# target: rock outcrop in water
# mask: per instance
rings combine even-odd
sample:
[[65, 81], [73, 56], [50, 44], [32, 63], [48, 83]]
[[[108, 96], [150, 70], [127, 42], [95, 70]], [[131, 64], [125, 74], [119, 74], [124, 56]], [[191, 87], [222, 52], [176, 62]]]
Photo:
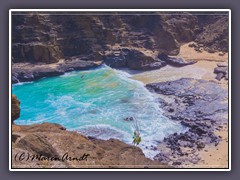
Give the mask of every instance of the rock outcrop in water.
[[[88, 61], [102, 61], [113, 67], [128, 67], [132, 69], [143, 70], [150, 70], [160, 68], [166, 65], [157, 56], [162, 53], [169, 55], [178, 55], [180, 44], [196, 40], [199, 46], [209, 47], [213, 51], [227, 51], [228, 45], [228, 23], [226, 15], [199, 15], [183, 12], [175, 14], [158, 13], [151, 12], [146, 15], [139, 13], [135, 14], [131, 13], [129, 15], [118, 13], [106, 13], [110, 15], [95, 15], [79, 14], [71, 15], [66, 12], [63, 14], [54, 15], [54, 13], [26, 12], [19, 15], [12, 15], [12, 62], [17, 63], [58, 63], [61, 59], [65, 64], [65, 60], [77, 57], [80, 61], [74, 66], [75, 68], [82, 67], [89, 68]], [[13, 64], [13, 82], [24, 79], [25, 73], [15, 72], [15, 67]], [[51, 73], [39, 72], [42, 74], [47, 75], [59, 74], [59, 72], [49, 72]], [[151, 53], [146, 54], [147, 50]], [[32, 76], [31, 72], [28, 76]]]
[[12, 95], [12, 103], [11, 107], [12, 111], [11, 109], [12, 124], [14, 120], [20, 117], [20, 102], [15, 95]]
[[[172, 168], [169, 166], [164, 165], [159, 162], [151, 160], [145, 157], [141, 149], [137, 147], [126, 144], [116, 139], [102, 140], [92, 138], [88, 138], [76, 132], [67, 131], [62, 125], [47, 123], [42, 124], [26, 125], [12, 125], [12, 168], [52, 168], [56, 167], [59, 168], [135, 168], [133, 167], [142, 168]], [[14, 94], [12, 97], [12, 121], [19, 117], [20, 109], [18, 100]]]
[[[154, 158], [162, 162], [176, 166], [191, 163], [196, 164], [200, 159], [197, 154], [197, 151], [202, 149], [207, 145], [214, 144], [216, 147], [221, 139], [222, 138], [214, 134], [214, 130], [221, 128], [224, 123], [227, 123], [228, 117], [228, 95], [227, 90], [225, 90], [215, 82], [212, 82], [204, 80], [199, 80], [188, 78], [184, 78], [174, 81], [149, 84], [145, 86], [151, 91], [162, 95], [162, 97], [159, 101], [160, 106], [164, 111], [164, 115], [173, 120], [178, 121], [183, 125], [189, 128], [185, 133], [175, 133], [165, 138], [159, 147], [161, 152]], [[169, 103], [169, 97], [171, 100]]]

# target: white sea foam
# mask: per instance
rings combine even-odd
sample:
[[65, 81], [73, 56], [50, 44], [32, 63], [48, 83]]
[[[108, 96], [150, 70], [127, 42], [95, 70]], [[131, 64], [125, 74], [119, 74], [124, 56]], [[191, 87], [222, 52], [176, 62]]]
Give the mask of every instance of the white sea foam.
[[34, 83], [34, 81], [31, 81], [27, 82], [19, 82], [15, 84], [12, 85], [12, 87], [19, 86], [23, 85], [30, 84]]
[[112, 139], [110, 138], [117, 139], [130, 143], [129, 138], [131, 138], [131, 134], [126, 132], [107, 124], [98, 124], [96, 125], [86, 125], [80, 128], [73, 128], [69, 130], [73, 131], [77, 131], [87, 136], [92, 136], [100, 139], [107, 140]]
[[[127, 117], [133, 117], [139, 123], [142, 140], [139, 146], [147, 157], [152, 158], [159, 152], [152, 149], [166, 136], [175, 132], [183, 132], [186, 130], [181, 125], [170, 120], [163, 116], [158, 104], [155, 101], [156, 97], [145, 88], [142, 82], [132, 79], [129, 73], [113, 69], [105, 65], [95, 70], [66, 73], [59, 78], [57, 77], [46, 83], [47, 78], [40, 82], [36, 82], [41, 95], [38, 94], [34, 97], [37, 102], [33, 102], [28, 97], [28, 102], [21, 101], [25, 105], [22, 110], [22, 116], [16, 122], [23, 124], [30, 124], [28, 119], [32, 119], [31, 123], [53, 122], [58, 123], [64, 126], [69, 130], [76, 130], [88, 136], [93, 136], [102, 139], [116, 138], [132, 145], [133, 133], [135, 129], [134, 122], [127, 122], [123, 120]], [[78, 76], [85, 73], [85, 79], [73, 78]], [[29, 86], [28, 89], [30, 93], [37, 88]], [[22, 90], [26, 91], [26, 89], [19, 88], [18, 93]], [[35, 108], [36, 104], [42, 108]], [[71, 77], [69, 81], [64, 78]], [[28, 116], [31, 111], [31, 117]]]

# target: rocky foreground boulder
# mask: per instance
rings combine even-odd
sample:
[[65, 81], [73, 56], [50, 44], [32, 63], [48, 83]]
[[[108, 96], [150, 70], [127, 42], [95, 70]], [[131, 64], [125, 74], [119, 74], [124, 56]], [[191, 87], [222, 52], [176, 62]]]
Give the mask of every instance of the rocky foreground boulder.
[[169, 168], [169, 166], [164, 165], [157, 161], [153, 161], [145, 157], [141, 149], [137, 147], [126, 144], [116, 139], [102, 140], [92, 138], [90, 139], [76, 132], [67, 131], [63, 126], [56, 124], [44, 123], [42, 124], [37, 124], [24, 126], [14, 125], [12, 127], [12, 160], [13, 168], [55, 168], [53, 167], [60, 168]]
[[20, 117], [20, 102], [17, 98], [16, 95], [12, 95], [12, 107], [11, 105], [12, 111], [11, 110], [12, 124], [14, 120]]

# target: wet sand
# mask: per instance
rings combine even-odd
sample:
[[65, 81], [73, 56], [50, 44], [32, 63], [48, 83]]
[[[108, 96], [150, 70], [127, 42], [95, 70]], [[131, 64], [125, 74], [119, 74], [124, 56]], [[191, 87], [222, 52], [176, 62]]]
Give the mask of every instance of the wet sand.
[[[159, 82], [176, 80], [182, 78], [192, 78], [209, 80], [214, 81], [221, 85], [224, 88], [228, 89], [228, 81], [223, 79], [219, 81], [215, 79], [216, 75], [213, 72], [218, 63], [223, 62], [228, 63], [228, 55], [227, 53], [222, 56], [217, 53], [209, 53], [205, 51], [201, 53], [197, 52], [192, 48], [188, 47], [189, 43], [184, 45], [180, 48], [180, 52], [178, 56], [183, 58], [186, 60], [197, 60], [198, 62], [192, 65], [189, 65], [181, 68], [177, 67], [167, 66], [157, 70], [148, 71], [144, 72], [138, 71], [128, 71], [132, 74], [132, 78], [140, 81], [145, 84]], [[222, 137], [222, 141], [216, 146], [212, 145], [213, 146], [207, 146], [202, 150], [198, 152], [200, 157], [203, 158], [197, 164], [193, 164], [184, 166], [184, 168], [228, 168], [228, 125], [226, 122], [222, 127], [215, 131], [215, 135], [216, 134]]]

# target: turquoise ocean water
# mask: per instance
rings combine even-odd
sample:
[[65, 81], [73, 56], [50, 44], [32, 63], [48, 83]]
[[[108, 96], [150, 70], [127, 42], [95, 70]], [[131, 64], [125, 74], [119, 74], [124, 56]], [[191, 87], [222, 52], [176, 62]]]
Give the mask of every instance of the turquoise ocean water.
[[[140, 129], [142, 140], [140, 146], [147, 157], [152, 158], [159, 152], [152, 150], [165, 136], [175, 132], [185, 132], [186, 128], [175, 122], [174, 122], [163, 116], [161, 110], [156, 102], [154, 95], [147, 90], [141, 82], [131, 79], [130, 75], [123, 71], [112, 69], [107, 66], [103, 66], [94, 70], [82, 71], [78, 71], [67, 73], [61, 76], [45, 78], [34, 82], [26, 83], [19, 83], [12, 86], [12, 92], [17, 95], [21, 103], [21, 116], [14, 122], [17, 124], [30, 124], [46, 122], [61, 124], [69, 130], [74, 130], [86, 135], [104, 139], [116, 138], [132, 145], [133, 133], [135, 129], [135, 122], [137, 121]], [[135, 121], [124, 121], [128, 117], [133, 117]]]

